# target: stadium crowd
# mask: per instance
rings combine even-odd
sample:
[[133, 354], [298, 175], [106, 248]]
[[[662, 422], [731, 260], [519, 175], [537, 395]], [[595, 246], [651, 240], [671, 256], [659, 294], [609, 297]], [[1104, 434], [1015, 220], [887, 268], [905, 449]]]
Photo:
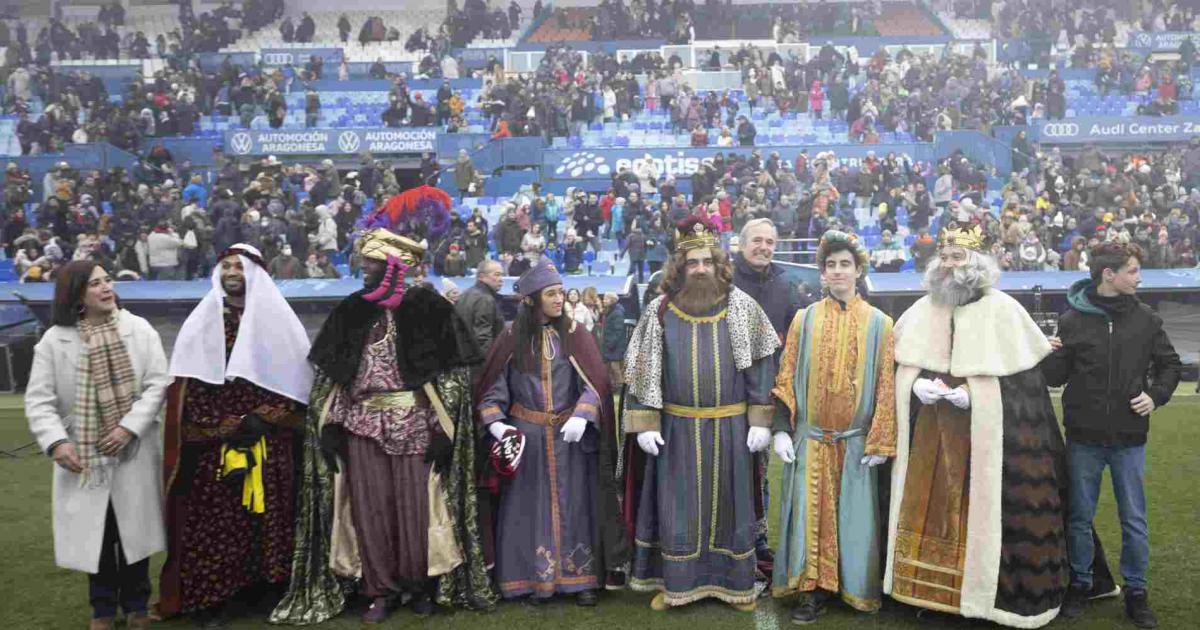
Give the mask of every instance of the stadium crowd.
[[[193, 135], [203, 114], [231, 115], [245, 128], [264, 112], [271, 128], [285, 125], [288, 91], [304, 87], [305, 125], [317, 126], [323, 103], [308, 81], [331, 77], [318, 55], [299, 68], [239, 67], [228, 57], [217, 67], [203, 70], [192, 56], [214, 38], [224, 46], [241, 31], [270, 26], [283, 12], [277, 0], [255, 0], [238, 9], [228, 3], [198, 17], [181, 8], [181, 27], [153, 50], [169, 62], [164, 70], [128, 83], [120, 100], [111, 102], [101, 78], [84, 72], [59, 72], [44, 53], [47, 45], [67, 57], [112, 54], [108, 32], [125, 20], [120, 4], [106, 6], [96, 25], [73, 32], [55, 19], [30, 42], [19, 22], [7, 52], [6, 110], [19, 114], [16, 132], [23, 154], [59, 153], [66, 144], [103, 140], [146, 157], [131, 171], [77, 172], [67, 163], [46, 177], [43, 199], [30, 199], [30, 184], [14, 163], [6, 172], [4, 245], [25, 279], [46, 279], [61, 261], [80, 256], [100, 256], [131, 278], [190, 278], [202, 275], [223, 244], [242, 241], [262, 246], [280, 277], [321, 277], [337, 274], [332, 258], [346, 250], [347, 235], [365, 206], [382, 204], [400, 189], [389, 166], [367, 156], [357, 171], [340, 173], [329, 164], [284, 165], [272, 157], [249, 163], [223, 159], [212, 174], [193, 173], [190, 163], [177, 163], [155, 138]], [[757, 150], [749, 157], [719, 154], [691, 176], [691, 195], [649, 163], [615, 173], [607, 190], [574, 190], [560, 197], [534, 189], [515, 196], [495, 226], [479, 212], [460, 220], [427, 260], [438, 274], [460, 275], [494, 253], [514, 276], [541, 253], [550, 253], [570, 272], [586, 270], [585, 252], [601, 253], [601, 238], [617, 239], [632, 273], [655, 272], [666, 258], [673, 224], [694, 211], [709, 214], [730, 237], [752, 218], [771, 217], [784, 237], [817, 238], [830, 228], [851, 231], [879, 228], [871, 262], [879, 270], [922, 269], [932, 254], [938, 222], [968, 214], [997, 237], [1006, 269], [1086, 268], [1085, 246], [1107, 240], [1135, 240], [1151, 253], [1147, 267], [1194, 266], [1199, 180], [1200, 145], [1159, 153], [1105, 154], [1094, 146], [1073, 157], [1032, 145], [1021, 132], [1012, 143], [1012, 174], [1000, 194], [998, 219], [986, 211], [989, 173], [958, 153], [937, 164], [914, 163], [890, 153], [852, 163], [817, 148], [791, 156]], [[741, 71], [745, 93], [693, 90], [682, 77], [682, 60], [648, 51], [634, 55], [584, 54], [568, 46], [550, 46], [532, 74], [507, 73], [495, 58], [483, 69], [478, 104], [491, 119], [494, 136], [578, 136], [593, 123], [626, 121], [641, 111], [668, 112], [672, 130], [690, 135], [692, 146], [755, 146], [758, 131], [748, 115], [757, 109], [844, 121], [851, 141], [878, 144], [881, 133], [906, 133], [928, 142], [936, 130], [981, 129], [1065, 116], [1067, 87], [1056, 71], [1041, 79], [1026, 78], [1014, 69], [990, 68], [982, 46], [964, 55], [946, 49], [939, 55], [878, 51], [867, 59], [827, 43], [808, 59], [748, 46], [701, 55], [701, 68]], [[1083, 65], [1096, 64], [1098, 89], [1144, 95], [1146, 113], [1170, 113], [1179, 99], [1190, 99], [1194, 45], [1185, 40], [1178, 62], [1143, 63], [1131, 53], [1087, 46], [1103, 40], [1112, 9], [1059, 15]], [[455, 78], [466, 74], [447, 53], [451, 41], [503, 35], [522, 24], [519, 5], [493, 11], [477, 0], [451, 9], [437, 36], [418, 30], [409, 47], [427, 52], [420, 77]], [[393, 81], [381, 122], [390, 127], [444, 125], [449, 132], [465, 129], [463, 97], [446, 82], [428, 99], [378, 61], [368, 74]], [[698, 10], [691, 2], [632, 3], [603, 16], [593, 27], [608, 38], [677, 31]], [[461, 197], [477, 196], [483, 181], [465, 154], [449, 167]], [[1016, 21], [1047, 18], [1037, 6], [996, 3], [992, 13], [1016, 12]], [[311, 16], [282, 25], [284, 40], [310, 42]], [[774, 25], [782, 42], [797, 23], [797, 15], [779, 10]], [[359, 30], [363, 43], [390, 29], [372, 17]], [[428, 155], [422, 166], [423, 181], [436, 183], [441, 167]], [[33, 201], [39, 228], [27, 227], [23, 211]], [[344, 18], [337, 25], [342, 42], [349, 41], [353, 26]], [[1168, 8], [1168, 22], [1190, 19], [1185, 9]], [[561, 20], [546, 9], [538, 3], [534, 15]], [[817, 17], [854, 22], [854, 14]], [[36, 119], [30, 112], [35, 99], [44, 106]], [[116, 49], [130, 51], [138, 35]], [[344, 62], [337, 78], [350, 78]]]

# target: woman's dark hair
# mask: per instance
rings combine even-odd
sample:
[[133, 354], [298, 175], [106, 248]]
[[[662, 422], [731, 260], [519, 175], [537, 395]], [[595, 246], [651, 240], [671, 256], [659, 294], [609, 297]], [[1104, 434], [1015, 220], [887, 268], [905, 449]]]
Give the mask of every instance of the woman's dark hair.
[[[529, 297], [531, 303], [521, 302], [512, 328], [515, 341], [514, 359], [519, 370], [526, 373], [533, 373], [537, 368], [537, 362], [540, 358], [541, 344], [540, 334], [542, 325], [539, 321], [539, 315], [542, 311], [541, 291]], [[565, 312], [558, 317], [550, 320], [549, 324], [559, 335], [559, 352], [569, 354], [568, 345], [570, 328], [573, 320], [567, 317]]]
[[91, 260], [81, 260], [68, 263], [58, 270], [56, 277], [54, 296], [51, 315], [51, 325], [72, 327], [76, 326], [79, 319], [83, 299], [93, 271], [100, 264]]

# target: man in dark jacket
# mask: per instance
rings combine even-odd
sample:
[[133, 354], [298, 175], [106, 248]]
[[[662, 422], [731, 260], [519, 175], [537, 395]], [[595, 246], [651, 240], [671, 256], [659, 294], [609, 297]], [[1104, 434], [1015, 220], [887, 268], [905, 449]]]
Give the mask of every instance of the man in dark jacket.
[[782, 267], [772, 262], [777, 239], [777, 231], [771, 219], [761, 218], [748, 221], [739, 234], [739, 253], [734, 256], [734, 285], [751, 296], [763, 308], [780, 338], [785, 336], [795, 313], [805, 305], [795, 284], [788, 280]]
[[1135, 297], [1143, 252], [1137, 245], [1108, 242], [1091, 249], [1090, 278], [1076, 282], [1068, 291], [1069, 308], [1059, 319], [1058, 339], [1051, 339], [1056, 351], [1041, 362], [1048, 386], [1066, 385], [1062, 400], [1067, 441], [1069, 469], [1069, 501], [1068, 546], [1072, 578], [1061, 612], [1066, 618], [1078, 617], [1085, 612], [1094, 580], [1090, 569], [1095, 551], [1091, 531], [1104, 469], [1109, 466], [1122, 526], [1121, 572], [1125, 581], [1125, 612], [1139, 628], [1155, 628], [1158, 623], [1148, 604], [1146, 579], [1150, 555], [1144, 483], [1145, 452], [1150, 413], [1169, 401], [1180, 378], [1181, 362], [1162, 326], [1161, 317]]
[[485, 260], [477, 266], [475, 285], [463, 292], [455, 306], [455, 310], [471, 330], [482, 351], [486, 353], [497, 336], [504, 329], [504, 318], [500, 311], [498, 291], [503, 284], [501, 264], [493, 260]]
[[754, 125], [744, 116], [738, 116], [739, 123], [736, 132], [739, 146], [754, 146], [757, 131]]
[[628, 341], [626, 336], [625, 325], [626, 315], [616, 293], [604, 293], [603, 302], [601, 353], [604, 361], [608, 367], [609, 378], [614, 392], [619, 392], [624, 382], [624, 372], [623, 361]]
[[[748, 221], [739, 234], [739, 253], [733, 257], [734, 265], [734, 285], [752, 297], [763, 309], [780, 339], [785, 339], [795, 313], [805, 306], [796, 285], [787, 279], [782, 268], [772, 262], [778, 236], [776, 228], [770, 219], [760, 218]], [[762, 480], [762, 495], [756, 498], [756, 513], [760, 514], [758, 534], [755, 541], [756, 555], [762, 567], [766, 563], [773, 563], [773, 553], [768, 545], [766, 523], [766, 511], [769, 504], [769, 490], [766, 480], [766, 468], [768, 460], [766, 454], [757, 454], [754, 459]]]

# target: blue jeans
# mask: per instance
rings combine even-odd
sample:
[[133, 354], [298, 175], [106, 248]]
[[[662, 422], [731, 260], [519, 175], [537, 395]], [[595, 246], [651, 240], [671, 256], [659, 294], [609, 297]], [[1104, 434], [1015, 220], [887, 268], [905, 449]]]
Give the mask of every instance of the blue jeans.
[[1122, 530], [1122, 546], [1120, 568], [1127, 589], [1145, 589], [1147, 585], [1146, 577], [1149, 564], [1149, 544], [1144, 483], [1145, 445], [1124, 447], [1097, 446], [1070, 442], [1068, 446], [1069, 486], [1069, 509], [1068, 532], [1072, 584], [1088, 588], [1092, 586], [1092, 571], [1094, 549], [1091, 529], [1098, 501], [1104, 467], [1109, 467]]

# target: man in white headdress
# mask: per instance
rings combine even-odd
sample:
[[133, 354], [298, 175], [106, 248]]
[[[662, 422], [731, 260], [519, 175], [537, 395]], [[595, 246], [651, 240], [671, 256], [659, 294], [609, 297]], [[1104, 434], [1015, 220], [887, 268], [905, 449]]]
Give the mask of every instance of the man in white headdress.
[[169, 374], [176, 379], [169, 391], [164, 463], [169, 549], [161, 580], [159, 614], [191, 613], [202, 626], [223, 623], [226, 602], [249, 586], [269, 590], [271, 585], [286, 586], [291, 570], [294, 520], [294, 446], [313, 378], [307, 355], [310, 345], [305, 329], [269, 275], [257, 248], [237, 243], [222, 253], [212, 275], [212, 288], [184, 323], [174, 345]]

